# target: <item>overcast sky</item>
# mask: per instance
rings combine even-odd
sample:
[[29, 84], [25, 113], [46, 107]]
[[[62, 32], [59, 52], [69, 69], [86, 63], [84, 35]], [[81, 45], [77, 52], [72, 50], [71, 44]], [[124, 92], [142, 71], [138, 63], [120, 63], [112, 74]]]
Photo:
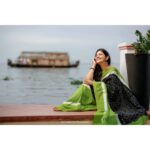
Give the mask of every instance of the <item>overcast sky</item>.
[[0, 62], [6, 62], [8, 58], [15, 59], [19, 55], [21, 51], [51, 51], [68, 52], [71, 60], [75, 60], [79, 59], [82, 63], [90, 63], [96, 50], [99, 48], [105, 48], [110, 52], [113, 62], [119, 62], [119, 50], [117, 46], [118, 44], [123, 42], [132, 43], [136, 38], [135, 33], [134, 35], [136, 29], [140, 30], [144, 35], [149, 28], [150, 30], [150, 26], [120, 26], [122, 25], [114, 26], [108, 25], [106, 26], [102, 25], [90, 26], [86, 25], [80, 26], [74, 25], [76, 26], [67, 25], [69, 26], [60, 26], [62, 25], [55, 26], [49, 25], [43, 26], [45, 25], [27, 26], [28, 25], [10, 26], [12, 25], [5, 26], [0, 25]]

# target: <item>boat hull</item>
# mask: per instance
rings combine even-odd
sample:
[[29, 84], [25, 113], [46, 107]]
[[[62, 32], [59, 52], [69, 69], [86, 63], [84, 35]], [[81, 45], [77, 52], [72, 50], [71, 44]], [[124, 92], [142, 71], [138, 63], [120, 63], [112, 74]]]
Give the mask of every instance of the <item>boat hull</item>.
[[34, 64], [30, 65], [32, 64], [26, 64], [12, 63], [11, 59], [10, 61], [9, 59], [7, 63], [8, 65], [8, 66], [12, 67], [25, 68], [65, 68], [78, 67], [80, 63], [80, 61], [76, 61], [74, 64], [64, 65], [66, 66], [62, 65], [52, 65], [54, 66], [50, 65], [41, 65], [37, 64], [33, 65]]

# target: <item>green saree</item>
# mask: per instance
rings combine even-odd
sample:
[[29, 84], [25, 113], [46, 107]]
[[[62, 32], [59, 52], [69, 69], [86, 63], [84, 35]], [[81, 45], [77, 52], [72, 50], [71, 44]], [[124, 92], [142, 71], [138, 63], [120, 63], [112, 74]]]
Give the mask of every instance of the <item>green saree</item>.
[[107, 125], [128, 124], [144, 124], [147, 120], [146, 112], [144, 108], [139, 104], [136, 98], [132, 92], [130, 90], [119, 71], [114, 67], [110, 66], [102, 72], [102, 74], [101, 81], [93, 81], [93, 86], [91, 86], [84, 84], [80, 85], [77, 89], [68, 100], [64, 102], [60, 105], [56, 107], [57, 110], [64, 111], [83, 111], [96, 110], [93, 121], [93, 124]]

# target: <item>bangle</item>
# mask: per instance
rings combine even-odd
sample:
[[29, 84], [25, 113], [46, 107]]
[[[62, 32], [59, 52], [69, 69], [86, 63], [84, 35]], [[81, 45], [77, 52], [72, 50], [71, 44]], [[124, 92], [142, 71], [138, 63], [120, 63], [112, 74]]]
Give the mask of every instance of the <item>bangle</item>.
[[96, 69], [92, 67], [89, 69], [91, 69], [95, 70]]

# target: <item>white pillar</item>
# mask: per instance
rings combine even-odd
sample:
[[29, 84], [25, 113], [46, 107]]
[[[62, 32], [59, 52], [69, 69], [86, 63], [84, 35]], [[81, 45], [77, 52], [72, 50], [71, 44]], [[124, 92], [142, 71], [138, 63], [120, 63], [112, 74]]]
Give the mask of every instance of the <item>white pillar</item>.
[[120, 72], [123, 76], [127, 84], [128, 84], [128, 80], [127, 71], [126, 61], [125, 54], [130, 53], [134, 53], [134, 49], [132, 45], [127, 43], [120, 43], [118, 46], [118, 47], [120, 51]]

